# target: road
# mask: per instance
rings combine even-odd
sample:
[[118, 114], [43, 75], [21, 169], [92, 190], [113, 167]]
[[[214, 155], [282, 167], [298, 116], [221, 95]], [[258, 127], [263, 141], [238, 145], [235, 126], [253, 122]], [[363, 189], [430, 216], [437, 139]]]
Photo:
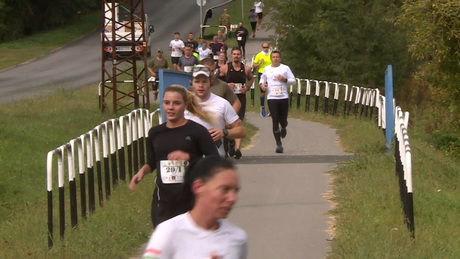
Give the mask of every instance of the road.
[[[101, 52], [100, 31], [99, 29], [86, 36], [49, 54], [32, 61], [0, 72], [0, 105], [6, 104], [31, 97], [47, 94], [58, 88], [76, 89], [101, 81]], [[199, 33], [200, 15], [200, 9], [196, 1], [184, 0], [149, 0], [144, 2], [144, 8], [150, 19], [150, 23], [155, 26], [155, 31], [152, 36], [152, 53], [156, 52], [156, 49], [161, 48], [168, 54], [167, 49], [169, 42], [174, 36], [174, 31], [179, 31], [184, 41], [190, 32]], [[203, 10], [223, 2], [225, 0], [208, 0]], [[224, 7], [215, 9], [213, 18], [217, 17], [222, 12]]]

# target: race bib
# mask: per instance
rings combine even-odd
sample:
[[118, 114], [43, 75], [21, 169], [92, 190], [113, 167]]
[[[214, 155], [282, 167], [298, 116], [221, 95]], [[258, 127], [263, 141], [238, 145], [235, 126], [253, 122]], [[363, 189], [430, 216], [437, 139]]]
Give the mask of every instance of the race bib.
[[184, 66], [184, 72], [190, 73], [192, 70], [193, 66]]
[[170, 184], [183, 183], [184, 179], [185, 169], [188, 164], [188, 161], [170, 160], [161, 160], [160, 163], [160, 170], [162, 182], [165, 184]]
[[242, 84], [240, 83], [235, 83], [234, 86], [233, 90], [235, 94], [240, 94], [241, 92]]
[[237, 41], [242, 41], [242, 37], [240, 36], [238, 36], [237, 39]]
[[271, 89], [271, 95], [274, 96], [282, 96], [283, 94], [283, 87], [281, 86], [272, 86]]
[[216, 60], [218, 60], [218, 55], [213, 55], [213, 59]]

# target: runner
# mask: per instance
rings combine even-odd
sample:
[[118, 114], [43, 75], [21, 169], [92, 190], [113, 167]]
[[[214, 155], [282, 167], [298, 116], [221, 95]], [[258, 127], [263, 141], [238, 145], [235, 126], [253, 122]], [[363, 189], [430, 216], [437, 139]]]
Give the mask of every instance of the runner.
[[[296, 81], [294, 76], [290, 69], [287, 65], [281, 64], [281, 53], [276, 50], [271, 52], [271, 66], [265, 67], [260, 82], [260, 86], [264, 91], [268, 91], [267, 100], [272, 119], [273, 127], [273, 132], [276, 142], [276, 153], [283, 153], [284, 150], [280, 139], [286, 137], [287, 133], [286, 128], [288, 124], [287, 117], [288, 119], [288, 107], [289, 109], [288, 100], [289, 97], [288, 92], [287, 85], [294, 85]], [[279, 127], [281, 124], [281, 131]]]
[[[254, 60], [253, 67], [253, 68], [257, 68], [258, 73], [257, 77], [259, 80], [259, 82], [265, 67], [271, 65], [270, 54], [269, 43], [267, 42], [263, 42], [262, 45], [262, 51], [257, 54]], [[260, 94], [260, 101], [261, 105], [260, 110], [260, 114], [263, 118], [267, 115], [266, 112], [264, 102], [265, 104], [265, 92], [262, 88]]]
[[169, 49], [171, 52], [171, 61], [173, 65], [173, 69], [176, 70], [178, 70], [178, 65], [179, 59], [182, 55], [182, 51], [184, 51], [184, 48], [185, 46], [182, 40], [180, 40], [180, 34], [179, 32], [175, 32], [174, 37], [173, 41], [172, 39], [169, 45]]
[[245, 137], [246, 132], [240, 119], [228, 101], [212, 93], [211, 92], [211, 87], [210, 70], [207, 66], [199, 65], [193, 68], [193, 75], [191, 87], [200, 100], [200, 103], [205, 111], [210, 112], [215, 120], [213, 123], [207, 122], [195, 115], [185, 112], [185, 118], [195, 121], [207, 128], [217, 147], [220, 155], [224, 158], [225, 154], [223, 143], [223, 139], [224, 137], [232, 139]]
[[149, 131], [147, 141], [147, 162], [132, 179], [129, 186], [130, 190], [135, 190], [136, 186], [141, 182], [146, 175], [157, 169], [155, 189], [153, 195], [151, 213], [152, 223], [154, 227], [166, 220], [187, 211], [186, 203], [180, 202], [179, 195], [183, 187], [183, 177], [187, 164], [201, 158], [204, 155], [218, 154], [217, 150], [211, 137], [206, 129], [200, 125], [184, 118], [184, 112], [186, 108], [205, 121], [213, 121], [208, 113], [204, 112], [198, 102], [197, 97], [183, 87], [178, 85], [171, 85], [166, 88], [163, 97], [163, 108], [167, 119], [166, 123], [153, 127]]
[[247, 235], [244, 230], [224, 220], [228, 215], [238, 198], [239, 182], [235, 167], [229, 160], [214, 156], [208, 156], [192, 166], [185, 176], [184, 197], [192, 197], [190, 204], [193, 208], [188, 212], [166, 221], [159, 225], [152, 235], [147, 245], [143, 258], [176, 258], [245, 259], [247, 255]]
[[[237, 47], [234, 47], [231, 52], [232, 62], [228, 63], [220, 69], [220, 76], [225, 76], [225, 80], [235, 93], [240, 101], [241, 107], [238, 113], [239, 118], [243, 121], [245, 116], [246, 104], [246, 93], [252, 84], [254, 79], [251, 70], [251, 68], [243, 64], [241, 60], [242, 56], [241, 50]], [[241, 149], [241, 145], [242, 139], [236, 138], [234, 150], [235, 148], [234, 159], [240, 159], [242, 155]], [[231, 146], [229, 150], [232, 150]]]

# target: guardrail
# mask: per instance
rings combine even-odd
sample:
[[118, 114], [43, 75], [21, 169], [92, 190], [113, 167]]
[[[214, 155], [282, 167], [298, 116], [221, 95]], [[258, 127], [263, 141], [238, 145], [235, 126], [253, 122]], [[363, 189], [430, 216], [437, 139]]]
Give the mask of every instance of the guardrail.
[[401, 107], [396, 107], [395, 110], [395, 154], [394, 152], [396, 163], [396, 175], [399, 179], [400, 194], [401, 202], [402, 202], [405, 219], [404, 219], [411, 234], [411, 237], [414, 238], [414, 224], [413, 201], [412, 171], [411, 154], [411, 150], [409, 144], [409, 137], [407, 132], [409, 119], [409, 112], [402, 112]]
[[[323, 114], [330, 114], [334, 116], [341, 114], [348, 116], [352, 115], [356, 117], [374, 119], [379, 128], [386, 130], [386, 117], [385, 96], [381, 95], [379, 89], [374, 89], [356, 86], [350, 86], [347, 84], [317, 80], [296, 78], [297, 85], [291, 85], [289, 89], [289, 106], [291, 109], [295, 100], [297, 110], [301, 108], [302, 98], [305, 98], [305, 112], [310, 112], [311, 108], [311, 100], [314, 95], [314, 112], [318, 113], [321, 109]], [[403, 113], [400, 107], [395, 107], [395, 101], [393, 100], [395, 128], [395, 152], [396, 174], [399, 179], [401, 201], [403, 206], [404, 219], [412, 238], [415, 238], [414, 229], [413, 198], [412, 176], [411, 163], [411, 155], [409, 143], [409, 137], [407, 132], [408, 126], [409, 112]]]
[[[121, 117], [104, 122], [88, 132], [49, 152], [47, 156], [47, 188], [48, 210], [48, 247], [52, 248], [54, 235], [53, 230], [54, 223], [53, 206], [53, 190], [56, 186], [55, 181], [57, 177], [58, 196], [59, 222], [60, 237], [64, 238], [65, 228], [65, 215], [70, 209], [71, 227], [75, 227], [78, 223], [77, 180], [79, 183], [80, 218], [86, 219], [87, 214], [95, 212], [97, 203], [102, 208], [104, 199], [109, 199], [113, 188], [119, 180], [125, 181], [127, 171], [130, 180], [133, 172], [137, 172], [145, 162], [145, 140], [149, 130], [153, 124], [154, 115], [158, 115], [158, 124], [163, 123], [159, 108], [151, 113], [145, 109], [137, 109]], [[66, 209], [65, 189], [66, 173], [69, 186], [70, 208]], [[57, 168], [52, 167], [57, 161]], [[76, 171], [79, 176], [76, 180]], [[77, 165], [78, 170], [74, 170]]]

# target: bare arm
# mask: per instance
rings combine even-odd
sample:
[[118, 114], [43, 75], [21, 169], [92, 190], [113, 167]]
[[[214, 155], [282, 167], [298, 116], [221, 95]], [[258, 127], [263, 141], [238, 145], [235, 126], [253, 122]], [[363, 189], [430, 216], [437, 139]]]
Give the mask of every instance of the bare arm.
[[136, 175], [134, 175], [129, 185], [129, 188], [132, 192], [136, 188], [138, 183], [142, 180], [145, 175], [151, 173], [152, 169], [151, 168], [148, 164], [145, 164], [139, 171]]
[[229, 133], [227, 137], [232, 139], [243, 138], [246, 136], [246, 131], [243, 125], [243, 122], [239, 119], [237, 120], [231, 124], [230, 125], [230, 129], [228, 129], [228, 133]]
[[232, 106], [236, 113], [238, 114], [239, 111], [241, 107], [241, 101], [240, 103], [239, 99], [236, 99], [232, 104]]

